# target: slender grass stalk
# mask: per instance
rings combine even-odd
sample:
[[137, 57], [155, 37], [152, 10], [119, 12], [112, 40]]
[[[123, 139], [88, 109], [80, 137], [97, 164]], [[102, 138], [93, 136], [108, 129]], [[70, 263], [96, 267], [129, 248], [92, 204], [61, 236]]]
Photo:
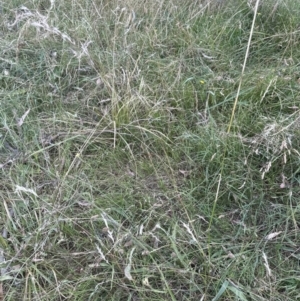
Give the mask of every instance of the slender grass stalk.
[[252, 39], [254, 29], [256, 21], [258, 8], [259, 6], [260, 0], [256, 0], [256, 3], [254, 9], [254, 16], [253, 16], [251, 28], [248, 40], [246, 51], [242, 68], [241, 74], [237, 91], [233, 106], [231, 115], [230, 120], [228, 126], [227, 133], [229, 134], [231, 129], [235, 114], [236, 109], [238, 102], [241, 88], [245, 71], [246, 66], [249, 54], [250, 47]]
[[[240, 78], [238, 87], [236, 95], [233, 106], [230, 120], [228, 125], [227, 134], [229, 134], [231, 129], [232, 124], [234, 119], [236, 108], [238, 103], [239, 97], [244, 75], [248, 57], [249, 55], [249, 51], [252, 39], [254, 28], [256, 20], [257, 12], [260, 0], [256, 0], [256, 2], [254, 10], [254, 14], [252, 22], [252, 24], [249, 36], [245, 55]], [[226, 142], [225, 148], [221, 165], [221, 168], [219, 176], [218, 184], [216, 194], [214, 201], [213, 206], [210, 217], [210, 219], [208, 227], [208, 232], [210, 233], [211, 228], [213, 220], [215, 216], [215, 212], [219, 195], [219, 191], [222, 179], [222, 175], [224, 170], [224, 164], [225, 158], [227, 155], [227, 143], [229, 142]], [[209, 259], [211, 256], [211, 248], [209, 248]], [[209, 241], [211, 241], [211, 234], [209, 234]]]

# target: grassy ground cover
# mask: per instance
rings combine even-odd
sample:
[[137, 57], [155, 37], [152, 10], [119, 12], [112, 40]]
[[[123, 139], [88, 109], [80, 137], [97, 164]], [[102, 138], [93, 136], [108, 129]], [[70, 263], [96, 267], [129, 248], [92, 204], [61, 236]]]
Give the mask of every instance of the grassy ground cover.
[[[293, 0], [262, 0], [256, 12], [255, 1], [239, 0], [218, 1], [188, 0], [141, 1], [125, 0], [51, 0], [12, 0], [1, 3], [0, 26], [0, 191], [1, 195], [0, 210], [0, 300], [134, 300], [214, 300], [300, 300], [299, 238], [300, 150], [300, 46], [300, 4]], [[248, 46], [249, 54], [245, 61]]]

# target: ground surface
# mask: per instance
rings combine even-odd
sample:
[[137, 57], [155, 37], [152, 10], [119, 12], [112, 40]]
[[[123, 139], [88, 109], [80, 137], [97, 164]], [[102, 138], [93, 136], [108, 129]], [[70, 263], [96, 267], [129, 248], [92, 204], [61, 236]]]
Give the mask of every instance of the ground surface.
[[[0, 18], [0, 168], [0, 224], [1, 228], [0, 249], [0, 292], [4, 300], [144, 300], [286, 300], [300, 300], [299, 238], [300, 124], [299, 108], [300, 86], [300, 50], [299, 43], [300, 5], [296, 0], [262, 1], [256, 14], [254, 1], [234, 0], [218, 5], [197, 0], [136, 1], [128, 0], [26, 1], [13, 0], [2, 3]], [[248, 46], [249, 55], [245, 61]]]

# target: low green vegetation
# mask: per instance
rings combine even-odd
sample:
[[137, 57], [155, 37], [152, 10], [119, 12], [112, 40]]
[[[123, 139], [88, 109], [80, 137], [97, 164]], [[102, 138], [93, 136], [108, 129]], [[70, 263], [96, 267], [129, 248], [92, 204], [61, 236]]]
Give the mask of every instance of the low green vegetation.
[[[255, 1], [239, 0], [218, 1], [188, 0], [143, 1], [119, 0], [48, 0], [10, 0], [1, 3], [0, 26], [0, 198], [0, 299], [10, 301], [21, 300], [52, 301], [141, 300], [189, 300], [214, 301], [220, 300], [291, 301], [300, 300], [299, 238], [300, 152], [300, 4], [293, 0], [261, 0], [256, 14]], [[250, 53], [246, 59], [247, 45]]]

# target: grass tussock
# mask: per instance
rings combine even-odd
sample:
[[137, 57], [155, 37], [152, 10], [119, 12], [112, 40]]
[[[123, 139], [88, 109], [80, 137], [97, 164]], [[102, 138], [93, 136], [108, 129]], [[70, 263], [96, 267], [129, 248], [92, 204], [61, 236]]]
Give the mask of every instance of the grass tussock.
[[[0, 227], [0, 300], [7, 300], [236, 300], [300, 300], [299, 258], [300, 130], [299, 107], [299, 34], [300, 8], [295, 0], [261, 1], [256, 12], [255, 1], [239, 0], [217, 1], [130, 1], [80, 0], [76, 1], [34, 0], [25, 1], [13, 0], [1, 4], [0, 23], [0, 140]], [[234, 102], [237, 107], [231, 119]], [[245, 60], [247, 46], [250, 54]]]

